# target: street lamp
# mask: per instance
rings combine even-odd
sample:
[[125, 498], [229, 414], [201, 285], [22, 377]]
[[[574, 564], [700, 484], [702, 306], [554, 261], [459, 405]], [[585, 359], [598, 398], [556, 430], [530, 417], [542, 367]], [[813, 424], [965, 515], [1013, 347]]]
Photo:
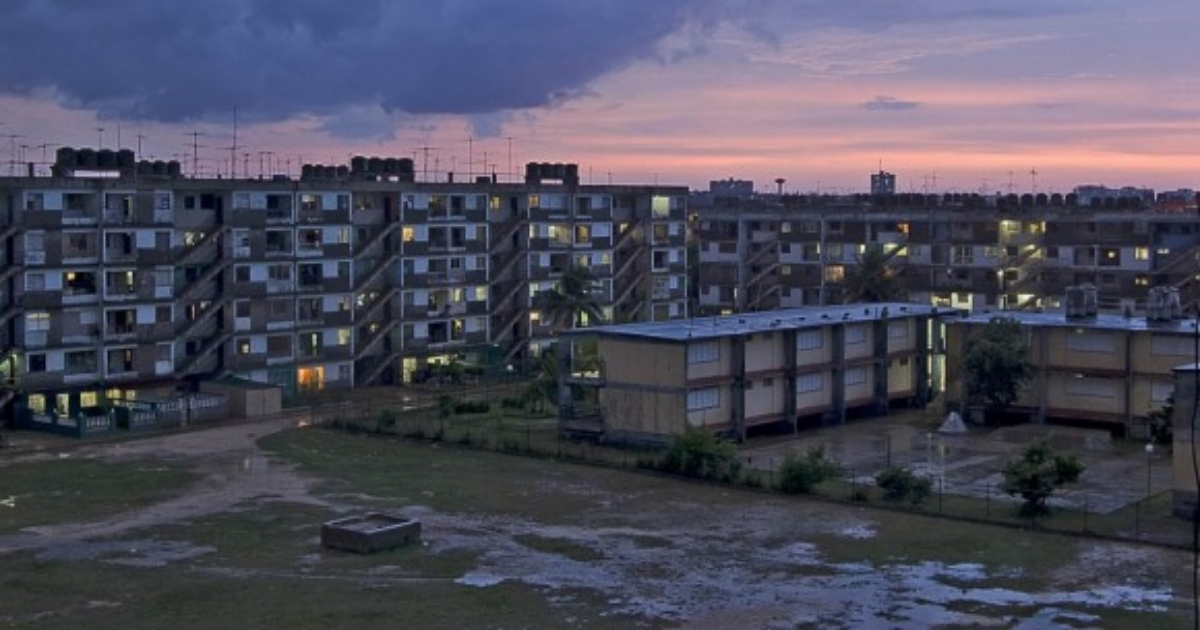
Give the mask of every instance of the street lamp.
[[1146, 454], [1147, 469], [1146, 486], [1146, 493], [1148, 499], [1151, 494], [1152, 474], [1151, 462], [1154, 450], [1154, 446], [1153, 442], [1148, 442], [1144, 447]]

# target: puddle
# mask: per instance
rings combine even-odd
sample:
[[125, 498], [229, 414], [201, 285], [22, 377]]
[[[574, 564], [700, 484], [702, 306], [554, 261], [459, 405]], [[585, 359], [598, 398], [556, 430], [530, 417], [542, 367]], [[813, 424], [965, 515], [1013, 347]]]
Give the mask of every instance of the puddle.
[[[767, 545], [751, 536], [722, 537], [717, 545], [710, 536], [686, 529], [650, 529], [544, 526], [493, 515], [482, 518], [431, 513], [424, 516], [427, 527], [440, 533], [431, 552], [468, 550], [479, 555], [478, 565], [455, 582], [470, 587], [490, 587], [509, 580], [545, 590], [550, 602], [570, 603], [576, 592], [592, 592], [608, 604], [606, 613], [681, 624], [718, 615], [755, 615], [770, 609], [770, 628], [813, 624], [823, 628], [887, 628], [913, 630], [939, 626], [959, 626], [1038, 629], [1084, 627], [1096, 624], [1104, 608], [1148, 613], [1165, 610], [1174, 597], [1169, 588], [1150, 585], [1104, 584], [1100, 578], [1087, 588], [1029, 592], [990, 586], [991, 581], [1014, 577], [1012, 569], [991, 571], [982, 564], [925, 562], [914, 564], [875, 565], [867, 562], [831, 563], [822, 558], [819, 546], [801, 540], [781, 545]], [[564, 540], [573, 546], [594, 550], [604, 560], [585, 562], [523, 546], [516, 541], [530, 534]], [[876, 531], [867, 525], [842, 523], [835, 531], [846, 537], [871, 537]], [[669, 546], [648, 546], [638, 538], [651, 533], [674, 543]]]
[[67, 543], [49, 548], [38, 555], [39, 559], [61, 561], [90, 560], [101, 560], [105, 562], [130, 566], [159, 567], [172, 563], [196, 558], [217, 551], [214, 547], [193, 545], [187, 542], [173, 541], [138, 540], [124, 540], [120, 541], [84, 541]]
[[476, 572], [470, 572], [455, 580], [455, 583], [468, 586], [484, 588], [498, 585], [503, 582], [506, 578], [486, 573]]

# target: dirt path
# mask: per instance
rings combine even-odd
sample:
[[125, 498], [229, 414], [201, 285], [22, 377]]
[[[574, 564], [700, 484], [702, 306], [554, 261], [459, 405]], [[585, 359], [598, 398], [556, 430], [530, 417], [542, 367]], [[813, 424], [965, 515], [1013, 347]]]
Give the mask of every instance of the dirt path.
[[143, 528], [191, 520], [226, 511], [239, 503], [255, 500], [268, 500], [327, 505], [309, 493], [308, 481], [296, 474], [292, 467], [267, 458], [255, 445], [258, 438], [296, 425], [294, 420], [278, 420], [257, 424], [246, 424], [175, 434], [140, 440], [77, 447], [65, 452], [42, 452], [13, 459], [5, 463], [64, 457], [94, 458], [113, 461], [159, 459], [188, 466], [201, 478], [180, 496], [140, 509], [115, 515], [100, 521], [85, 523], [68, 523], [28, 528], [18, 535], [0, 536], [0, 555], [17, 551], [49, 549], [55, 546], [108, 537]]

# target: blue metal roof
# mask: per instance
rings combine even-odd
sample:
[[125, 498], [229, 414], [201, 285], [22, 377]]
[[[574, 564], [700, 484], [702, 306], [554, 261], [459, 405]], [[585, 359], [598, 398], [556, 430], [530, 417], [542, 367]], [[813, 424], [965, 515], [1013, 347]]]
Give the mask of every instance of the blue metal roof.
[[618, 336], [669, 341], [685, 341], [691, 339], [706, 339], [753, 334], [757, 332], [821, 327], [837, 322], [864, 322], [887, 318], [923, 316], [951, 316], [957, 313], [954, 309], [909, 303], [881, 303], [783, 309], [723, 316], [601, 326], [565, 331], [560, 334], [579, 336]]
[[1192, 333], [1196, 331], [1194, 319], [1158, 320], [1150, 320], [1145, 317], [1129, 317], [1113, 314], [1099, 314], [1092, 316], [1067, 318], [1062, 311], [1038, 312], [1014, 310], [981, 311], [966, 315], [952, 323], [985, 324], [992, 319], [999, 317], [1013, 319], [1026, 326], [1075, 328], [1102, 330], [1141, 331], [1149, 330], [1175, 334]]

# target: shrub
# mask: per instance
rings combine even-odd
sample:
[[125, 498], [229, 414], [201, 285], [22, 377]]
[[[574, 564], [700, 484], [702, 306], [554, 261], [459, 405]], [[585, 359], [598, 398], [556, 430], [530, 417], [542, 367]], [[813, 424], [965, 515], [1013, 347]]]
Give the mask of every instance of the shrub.
[[1057, 454], [1046, 442], [1040, 441], [1026, 447], [1017, 458], [1008, 462], [1002, 472], [1004, 478], [1002, 489], [1011, 496], [1020, 495], [1024, 501], [1021, 510], [1021, 514], [1031, 516], [1048, 512], [1047, 500], [1059, 486], [1077, 481], [1086, 467], [1074, 456]]
[[737, 447], [732, 443], [704, 430], [687, 427], [683, 433], [675, 438], [668, 449], [662, 462], [662, 469], [669, 472], [695, 478], [715, 480], [728, 483], [738, 480], [741, 472], [741, 462], [737, 459]]
[[438, 397], [438, 407], [439, 417], [443, 418], [443, 419], [451, 417], [454, 413], [457, 405], [455, 398], [449, 394], [443, 394]]
[[453, 405], [453, 414], [470, 414], [487, 413], [490, 409], [490, 403], [486, 401], [461, 401]]
[[780, 468], [779, 475], [778, 488], [783, 492], [791, 494], [807, 494], [812, 492], [816, 485], [836, 475], [838, 471], [837, 465], [827, 458], [823, 447], [812, 447], [802, 457], [798, 457], [793, 454], [787, 456]]
[[383, 433], [391, 431], [398, 421], [398, 416], [394, 411], [388, 410], [384, 410], [377, 414], [375, 422], [375, 432], [379, 433]]
[[883, 490], [885, 499], [894, 501], [907, 500], [916, 506], [932, 493], [932, 483], [930, 479], [917, 476], [907, 468], [896, 466], [892, 466], [880, 472], [875, 478], [876, 485]]

